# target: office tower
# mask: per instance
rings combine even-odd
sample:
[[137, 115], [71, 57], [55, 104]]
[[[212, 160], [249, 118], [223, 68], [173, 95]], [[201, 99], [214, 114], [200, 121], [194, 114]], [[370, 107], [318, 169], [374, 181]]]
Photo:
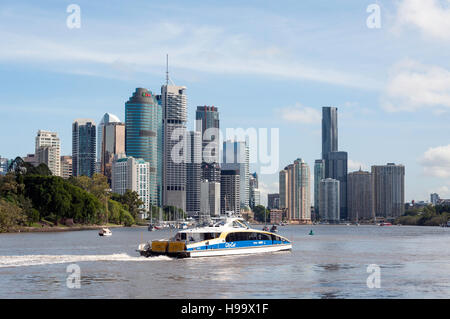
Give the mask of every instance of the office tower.
[[249, 207], [249, 150], [246, 142], [240, 141], [224, 141], [223, 144], [223, 161], [221, 165], [223, 170], [238, 170], [240, 177], [240, 198], [241, 208]]
[[221, 197], [220, 203], [221, 215], [231, 211], [237, 214], [241, 213], [240, 212], [240, 175], [239, 170], [225, 170], [221, 169], [221, 180], [220, 187]]
[[404, 182], [405, 176], [405, 167], [402, 165], [396, 165], [393, 163], [389, 163], [386, 165], [376, 165], [372, 166], [372, 170], [374, 190], [374, 201], [375, 217], [384, 217], [393, 218], [398, 217], [404, 214], [405, 194], [405, 186]]
[[[310, 197], [310, 170], [308, 164], [301, 159], [296, 159], [293, 164], [288, 165], [285, 169], [286, 173], [280, 174], [280, 177], [283, 176], [287, 185], [286, 205], [287, 211], [287, 217], [291, 222], [298, 223], [309, 223], [311, 220]], [[281, 200], [281, 194], [280, 195], [280, 202]], [[281, 186], [279, 191], [281, 192]]]
[[288, 175], [287, 166], [285, 169], [280, 171], [279, 176], [279, 199], [280, 197], [279, 204], [279, 208], [282, 209], [287, 209], [288, 205]]
[[9, 160], [6, 158], [2, 158], [0, 155], [0, 175], [6, 175], [8, 171], [9, 167]]
[[[187, 148], [186, 175], [186, 211], [189, 216], [193, 216], [197, 215], [200, 211], [200, 184], [202, 176], [201, 167], [201, 151], [202, 147], [201, 140], [201, 133], [196, 131], [189, 131], [186, 135]], [[203, 211], [200, 213], [204, 213]]]
[[219, 163], [210, 163], [202, 162], [201, 166], [202, 176], [202, 180], [204, 180], [216, 182], [220, 183], [220, 180], [221, 172]]
[[60, 165], [61, 171], [60, 176], [65, 179], [67, 179], [71, 176], [73, 175], [72, 168], [72, 156], [61, 156], [60, 159]]
[[348, 157], [347, 152], [331, 152], [327, 153], [324, 159], [325, 163], [325, 178], [330, 178], [334, 179], [339, 180], [340, 184], [340, 216], [341, 220], [346, 220], [348, 216], [347, 215], [347, 175]]
[[103, 125], [101, 132], [103, 136], [101, 139], [101, 168], [100, 172], [107, 177], [109, 185], [110, 183], [111, 185], [112, 163], [115, 155], [125, 153], [125, 123], [117, 122], [111, 122]]
[[122, 154], [114, 155], [112, 166], [112, 192], [123, 195], [127, 190], [136, 191], [139, 197], [144, 203], [141, 207], [145, 212], [141, 217], [145, 219], [150, 208], [150, 185], [148, 182], [150, 178], [150, 172], [151, 168], [150, 164], [142, 159], [138, 159]]
[[278, 193], [274, 193], [272, 194], [268, 194], [268, 209], [280, 209], [280, 196]]
[[73, 166], [72, 168], [73, 176], [80, 176], [84, 175], [90, 177], [92, 177], [95, 171], [96, 155], [96, 129], [95, 122], [90, 119], [76, 119], [72, 125], [72, 156]]
[[257, 206], [260, 205], [260, 192], [258, 186], [258, 177], [256, 172], [253, 173], [249, 175], [249, 205], [251, 209], [253, 209]]
[[438, 194], [436, 193], [432, 193], [430, 196], [430, 201], [433, 206], [435, 206], [439, 204], [440, 198]]
[[372, 173], [363, 171], [361, 170], [354, 172], [348, 174], [347, 185], [348, 183], [348, 219], [352, 221], [366, 220], [370, 220], [374, 218], [374, 206], [373, 195], [374, 197], [373, 188], [373, 182]]
[[187, 87], [181, 86], [169, 85], [167, 83], [161, 87], [161, 101], [163, 112], [163, 139], [163, 204], [166, 206], [173, 206], [186, 210], [186, 156], [185, 152], [171, 152], [176, 149], [177, 145], [185, 137], [186, 127], [187, 100], [185, 91]]
[[201, 216], [211, 216], [216, 217], [220, 216], [221, 211], [220, 207], [221, 199], [221, 192], [220, 183], [216, 182], [211, 182], [205, 180], [201, 181], [200, 202], [200, 208]]
[[61, 146], [60, 144], [60, 140], [56, 132], [51, 132], [43, 130], [39, 130], [35, 139], [35, 154], [37, 158], [37, 164], [45, 163], [51, 171], [54, 176], [60, 176], [60, 150]]
[[338, 138], [337, 115], [337, 107], [323, 107], [322, 110], [322, 159], [325, 159], [326, 154], [330, 152], [334, 152], [338, 151]]
[[340, 190], [339, 181], [331, 178], [321, 179], [319, 186], [320, 197], [319, 208], [321, 215], [322, 220], [326, 221], [330, 223], [339, 223], [340, 217], [340, 196], [339, 194]]
[[105, 113], [101, 119], [97, 127], [97, 162], [101, 162], [103, 139], [103, 130], [104, 126], [110, 123], [113, 123], [120, 122], [120, 120], [116, 115], [109, 113]]
[[202, 140], [202, 162], [211, 163], [219, 163], [220, 160], [219, 155], [219, 115], [218, 108], [213, 106], [197, 106], [196, 115], [196, 130], [201, 132]]
[[320, 199], [320, 194], [319, 189], [320, 181], [325, 178], [325, 161], [322, 159], [317, 159], [319, 160], [315, 160], [314, 171], [314, 207], [316, 219], [320, 214], [320, 209], [319, 205]]
[[140, 158], [149, 163], [150, 167], [149, 184], [149, 204], [160, 207], [161, 206], [162, 186], [162, 109], [157, 97], [150, 90], [143, 88], [137, 88], [133, 94], [125, 104], [125, 151], [126, 155], [136, 158]]

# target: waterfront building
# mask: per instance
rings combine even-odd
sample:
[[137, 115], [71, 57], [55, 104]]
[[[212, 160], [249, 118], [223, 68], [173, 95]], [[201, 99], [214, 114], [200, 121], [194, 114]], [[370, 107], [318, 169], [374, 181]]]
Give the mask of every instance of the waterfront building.
[[347, 152], [337, 151], [339, 152], [330, 152], [326, 154], [324, 159], [325, 165], [325, 178], [330, 178], [334, 179], [339, 180], [340, 184], [340, 219], [345, 220], [348, 218], [347, 213], [347, 177], [348, 173], [347, 169], [348, 165], [348, 156]]
[[268, 209], [280, 209], [280, 196], [278, 193], [274, 193], [272, 194], [268, 194], [268, 198], [267, 201], [268, 205]]
[[322, 159], [325, 159], [326, 154], [338, 151], [338, 137], [337, 114], [337, 107], [323, 107], [322, 110]]
[[315, 159], [314, 170], [314, 211], [316, 218], [321, 215], [320, 214], [319, 204], [320, 200], [320, 194], [319, 189], [320, 181], [325, 178], [325, 161], [322, 159], [317, 159], [316, 161]]
[[65, 179], [67, 179], [73, 175], [72, 168], [72, 156], [71, 156], [65, 155], [67, 156], [61, 156], [60, 159], [60, 165], [61, 171], [60, 176]]
[[279, 174], [279, 199], [280, 197], [279, 204], [279, 208], [281, 209], [285, 209], [289, 206], [287, 206], [288, 200], [288, 173], [286, 168], [282, 170], [281, 170]]
[[146, 218], [150, 208], [150, 190], [149, 186], [150, 172], [150, 164], [142, 159], [138, 159], [122, 154], [116, 154], [112, 164], [112, 192], [123, 195], [127, 190], [136, 191], [139, 197], [144, 203], [140, 208], [144, 211], [140, 218]]
[[39, 130], [35, 139], [35, 153], [37, 160], [37, 164], [44, 163], [46, 164], [54, 176], [60, 176], [60, 147], [61, 149], [60, 139], [57, 133], [43, 130]]
[[339, 194], [340, 190], [340, 182], [337, 180], [329, 178], [321, 179], [319, 186], [320, 198], [319, 207], [320, 215], [322, 220], [331, 223], [339, 223], [340, 219], [340, 198]]
[[241, 213], [240, 212], [240, 175], [239, 170], [226, 170], [222, 169], [221, 171], [220, 194], [221, 192], [220, 201], [220, 207], [222, 216], [227, 212], [232, 211], [237, 214]]
[[405, 207], [405, 186], [404, 182], [405, 178], [405, 167], [402, 165], [397, 165], [394, 163], [389, 163], [386, 165], [373, 165], [371, 171], [373, 176], [374, 194], [374, 208], [376, 217], [395, 218], [403, 215]]
[[220, 183], [216, 182], [212, 182], [205, 180], [200, 182], [201, 186], [200, 197], [200, 216], [209, 216], [216, 217], [220, 216], [221, 210], [221, 190]]
[[96, 126], [94, 121], [90, 119], [76, 119], [72, 125], [72, 168], [73, 176], [80, 176], [84, 175], [90, 177], [92, 177], [95, 172], [96, 154]]
[[[303, 160], [299, 158], [289, 165], [284, 170], [286, 173], [279, 174], [285, 179], [282, 183], [280, 180], [280, 185], [285, 184], [286, 185], [286, 207], [282, 207], [287, 210], [287, 219], [294, 223], [311, 223], [310, 190], [310, 170], [308, 164]], [[281, 186], [280, 188], [280, 196], [281, 194]], [[280, 203], [281, 201], [281, 195], [280, 197]]]
[[103, 136], [101, 140], [101, 168], [100, 172], [107, 177], [109, 185], [110, 183], [111, 185], [112, 163], [115, 155], [125, 153], [125, 123], [117, 122], [111, 122], [103, 125], [101, 132]]
[[249, 180], [249, 149], [247, 143], [243, 141], [223, 141], [223, 161], [221, 166], [223, 170], [238, 170], [240, 177], [240, 202], [241, 208], [245, 208], [249, 207], [249, 197], [250, 193]]
[[270, 223], [273, 224], [280, 224], [283, 220], [284, 211], [283, 210], [275, 209], [271, 209], [270, 212]]
[[189, 131], [186, 136], [187, 148], [186, 177], [186, 213], [190, 216], [194, 216], [198, 214], [201, 209], [200, 204], [201, 196], [200, 191], [201, 185], [200, 185], [202, 176], [201, 167], [201, 152], [202, 148], [201, 139], [201, 133], [197, 131]]
[[[105, 113], [102, 117], [97, 127], [97, 159], [96, 157], [97, 162], [101, 163], [102, 154], [103, 136], [103, 130], [104, 126], [110, 123], [114, 123], [121, 122], [119, 118], [115, 115], [110, 113]], [[101, 169], [97, 172], [101, 173]]]
[[438, 194], [436, 193], [432, 193], [430, 196], [430, 201], [433, 206], [435, 206], [439, 204], [440, 198]]
[[373, 182], [372, 173], [361, 170], [349, 173], [347, 182], [348, 184], [348, 189], [347, 193], [348, 197], [348, 219], [352, 221], [371, 220], [375, 217], [374, 210], [374, 203]]
[[125, 151], [126, 155], [136, 158], [140, 158], [149, 163], [150, 167], [150, 173], [148, 182], [149, 188], [150, 204], [161, 207], [162, 199], [162, 108], [160, 104], [159, 96], [155, 96], [150, 90], [143, 88], [136, 88], [134, 93], [125, 104]]
[[178, 86], [166, 84], [162, 86], [160, 100], [162, 105], [163, 113], [163, 163], [162, 167], [163, 171], [163, 206], [174, 206], [186, 212], [186, 156], [185, 151], [174, 156], [178, 158], [172, 158], [172, 150], [186, 135], [187, 107], [186, 86]]

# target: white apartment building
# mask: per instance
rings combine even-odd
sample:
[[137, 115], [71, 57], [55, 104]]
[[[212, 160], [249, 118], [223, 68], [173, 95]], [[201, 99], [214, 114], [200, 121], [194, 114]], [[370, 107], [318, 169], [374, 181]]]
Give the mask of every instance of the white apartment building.
[[60, 144], [60, 140], [56, 132], [52, 132], [43, 130], [39, 130], [36, 137], [35, 142], [35, 154], [37, 158], [37, 164], [45, 163], [49, 168], [53, 175], [57, 176], [61, 176], [60, 161], [60, 150], [61, 146]]

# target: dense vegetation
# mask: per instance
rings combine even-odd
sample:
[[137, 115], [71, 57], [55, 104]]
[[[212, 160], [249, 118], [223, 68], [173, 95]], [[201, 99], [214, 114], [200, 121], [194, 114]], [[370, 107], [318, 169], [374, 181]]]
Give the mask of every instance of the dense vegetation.
[[253, 208], [254, 217], [255, 221], [264, 222], [270, 223], [270, 210], [265, 207], [262, 205], [258, 205]]
[[424, 207], [418, 208], [413, 208], [406, 211], [404, 215], [398, 218], [395, 222], [396, 224], [409, 225], [432, 226], [438, 226], [444, 224], [446, 224], [449, 219], [450, 221], [450, 206], [445, 206], [441, 205], [433, 206], [429, 205]]
[[136, 192], [128, 191], [123, 195], [108, 193], [109, 186], [106, 177], [100, 174], [96, 174], [91, 178], [85, 176], [72, 178], [65, 180], [60, 177], [52, 176], [51, 172], [45, 164], [34, 167], [20, 158], [16, 158], [10, 166], [10, 172], [4, 176], [0, 176], [0, 232], [13, 231], [22, 226], [33, 226], [37, 224], [54, 226], [69, 221], [78, 224], [95, 224], [114, 223], [129, 226], [134, 223], [140, 211], [139, 206], [143, 204], [140, 200]]

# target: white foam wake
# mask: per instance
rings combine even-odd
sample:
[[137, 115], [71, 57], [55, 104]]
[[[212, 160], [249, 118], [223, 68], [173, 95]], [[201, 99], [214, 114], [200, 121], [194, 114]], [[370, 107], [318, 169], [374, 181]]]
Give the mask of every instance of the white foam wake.
[[171, 260], [171, 258], [164, 256], [158, 256], [146, 258], [147, 257], [139, 257], [131, 256], [125, 253], [118, 253], [120, 254], [100, 255], [34, 255], [12, 256], [0, 256], [0, 268], [9, 267], [18, 267], [50, 264], [73, 263], [81, 262], [114, 261], [139, 261], [137, 262]]

